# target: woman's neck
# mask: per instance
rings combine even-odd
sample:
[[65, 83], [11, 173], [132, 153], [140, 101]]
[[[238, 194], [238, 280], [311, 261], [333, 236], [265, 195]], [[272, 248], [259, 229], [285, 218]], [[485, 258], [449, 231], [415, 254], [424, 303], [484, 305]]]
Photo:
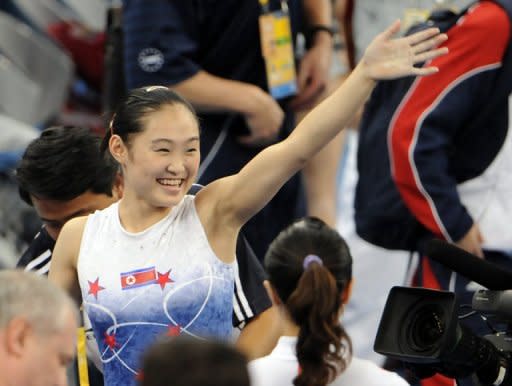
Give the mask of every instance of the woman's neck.
[[119, 202], [119, 219], [123, 228], [128, 232], [137, 233], [145, 230], [158, 222], [168, 215], [172, 208], [173, 207], [155, 207], [141, 200], [134, 200], [124, 196]]
[[287, 314], [283, 319], [282, 324], [282, 335], [285, 336], [290, 336], [297, 337], [299, 334], [300, 328], [296, 323], [295, 324]]

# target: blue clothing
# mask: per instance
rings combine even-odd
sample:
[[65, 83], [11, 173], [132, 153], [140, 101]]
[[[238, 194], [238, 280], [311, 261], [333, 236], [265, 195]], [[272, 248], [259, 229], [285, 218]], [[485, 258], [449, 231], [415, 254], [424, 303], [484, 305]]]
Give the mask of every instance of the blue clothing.
[[[501, 71], [512, 63], [502, 62], [510, 50], [510, 19], [502, 5], [512, 10], [512, 3], [506, 0], [501, 2], [481, 1], [449, 30], [446, 45], [450, 51], [448, 55], [437, 58], [430, 63], [441, 68], [438, 74], [421, 78], [410, 78], [380, 83], [369, 100], [360, 128], [360, 149], [375, 149], [372, 153], [360, 150], [358, 154], [358, 168], [361, 176], [356, 189], [356, 223], [358, 227], [368, 227], [372, 221], [377, 225], [388, 217], [393, 219], [393, 213], [401, 213], [400, 218], [410, 222], [409, 230], [414, 233], [418, 241], [433, 235], [450, 241], [459, 241], [468, 231], [475, 221], [480, 221], [471, 211], [474, 202], [481, 206], [488, 204], [484, 199], [493, 188], [493, 182], [503, 178], [496, 174], [490, 178], [485, 174], [499, 157], [510, 157], [508, 129], [508, 96], [493, 97]], [[479, 125], [473, 125], [488, 102], [496, 106], [495, 112]], [[468, 195], [464, 187], [468, 184], [479, 187]], [[499, 36], [492, 45], [488, 44], [489, 36]]]
[[[125, 64], [127, 85], [130, 89], [150, 84], [172, 85], [187, 79], [202, 70], [220, 77], [255, 84], [266, 90], [266, 79], [263, 59], [261, 55], [258, 20], [261, 10], [258, 0], [223, 0], [222, 2], [209, 0], [188, 1], [170, 0], [154, 0], [150, 2], [142, 0], [123, 0], [123, 21], [125, 37]], [[298, 32], [302, 11], [300, 1], [292, 0], [288, 4], [294, 35]], [[270, 9], [280, 9], [280, 1], [270, 0]], [[151, 62], [151, 51], [156, 55]]]
[[193, 196], [188, 195], [162, 219], [140, 233], [126, 232], [119, 221], [118, 202], [103, 210], [90, 215], [84, 229], [77, 265], [77, 270], [85, 309], [90, 319], [100, 351], [106, 386], [121, 385], [135, 385], [141, 365], [142, 356], [150, 344], [163, 335], [185, 334], [202, 339], [208, 338], [229, 339], [232, 335], [233, 290], [237, 263], [227, 264], [218, 259], [212, 250], [196, 212]]
[[[412, 285], [455, 292], [460, 303], [470, 306], [474, 292], [480, 286], [424, 255], [425, 242], [434, 237], [456, 242], [463, 238], [476, 223], [483, 237], [482, 248], [486, 259], [506, 269], [512, 269], [512, 259], [506, 252], [512, 248], [512, 234], [506, 230], [512, 213], [511, 197], [512, 179], [512, 135], [509, 122], [509, 95], [512, 83], [512, 55], [511, 30], [512, 0], [488, 1], [478, 2], [447, 31], [449, 54], [433, 59], [428, 65], [439, 66], [439, 72], [431, 76], [420, 78], [408, 78], [380, 83], [369, 100], [361, 125], [358, 158], [359, 180], [356, 191], [356, 227], [360, 233], [371, 228], [386, 242], [386, 232], [395, 226], [397, 240], [408, 240], [407, 249], [420, 253], [419, 266], [413, 279]], [[491, 332], [478, 314], [460, 321], [478, 335]], [[458, 385], [473, 385], [472, 379], [458, 379]], [[436, 384], [434, 379], [424, 384]]]

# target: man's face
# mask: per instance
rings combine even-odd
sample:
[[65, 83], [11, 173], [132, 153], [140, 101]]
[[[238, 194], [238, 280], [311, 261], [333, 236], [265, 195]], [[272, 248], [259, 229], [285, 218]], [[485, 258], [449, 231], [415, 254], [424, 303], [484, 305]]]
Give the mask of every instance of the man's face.
[[117, 200], [116, 193], [111, 197], [105, 194], [93, 193], [88, 191], [70, 200], [64, 201], [40, 198], [31, 195], [32, 205], [43, 222], [49, 235], [56, 240], [63, 225], [69, 220], [75, 217], [86, 215], [105, 208]]
[[22, 355], [20, 354], [17, 378], [17, 386], [64, 386], [68, 384], [67, 379], [67, 369], [72, 363], [74, 359], [76, 351], [76, 339], [77, 323], [75, 317], [71, 312], [67, 312], [61, 329], [57, 331], [52, 331], [46, 334], [36, 331], [32, 329], [27, 333]]

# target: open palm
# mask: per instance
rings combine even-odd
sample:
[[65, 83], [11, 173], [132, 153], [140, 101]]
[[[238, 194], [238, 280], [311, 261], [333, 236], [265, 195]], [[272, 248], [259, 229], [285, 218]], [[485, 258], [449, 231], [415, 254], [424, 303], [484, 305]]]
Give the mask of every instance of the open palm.
[[421, 63], [447, 53], [448, 48], [435, 48], [447, 39], [446, 34], [440, 34], [438, 28], [430, 28], [405, 37], [393, 39], [393, 35], [398, 32], [400, 26], [400, 22], [396, 20], [387, 30], [376, 36], [367, 48], [362, 59], [362, 63], [368, 76], [373, 79], [377, 80], [392, 79], [409, 75], [428, 75], [438, 71], [437, 67], [414, 67], [415, 64]]

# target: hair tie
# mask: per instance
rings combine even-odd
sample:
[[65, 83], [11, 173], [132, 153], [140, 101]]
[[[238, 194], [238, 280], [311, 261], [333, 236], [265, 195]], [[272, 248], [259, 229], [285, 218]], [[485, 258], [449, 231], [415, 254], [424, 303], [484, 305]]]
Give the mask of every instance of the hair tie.
[[310, 254], [305, 257], [303, 261], [303, 269], [306, 270], [308, 269], [310, 264], [314, 262], [319, 263], [317, 264], [323, 265], [323, 262], [320, 257], [316, 255]]

